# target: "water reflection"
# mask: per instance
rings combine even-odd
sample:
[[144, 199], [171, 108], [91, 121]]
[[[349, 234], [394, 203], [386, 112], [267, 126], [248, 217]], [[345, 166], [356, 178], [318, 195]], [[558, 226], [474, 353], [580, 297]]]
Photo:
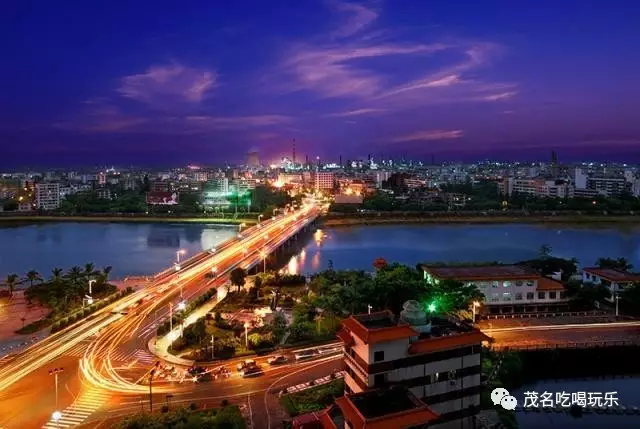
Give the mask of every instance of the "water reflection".
[[147, 237], [147, 247], [166, 248], [180, 248], [180, 235], [178, 231], [152, 228], [150, 228], [149, 233]]
[[421, 262], [478, 262], [495, 261], [508, 263], [537, 257], [542, 244], [550, 245], [554, 256], [570, 258], [576, 257], [582, 266], [593, 265], [599, 257], [625, 257], [635, 266], [640, 266], [640, 229], [587, 228], [557, 227], [548, 227], [537, 225], [404, 225], [400, 226], [369, 226], [329, 229], [317, 232], [305, 248], [306, 252], [314, 252], [311, 260], [299, 259], [298, 270], [304, 273], [327, 269], [330, 260], [335, 262], [335, 269], [358, 269], [371, 270], [371, 262], [378, 257], [411, 265]]

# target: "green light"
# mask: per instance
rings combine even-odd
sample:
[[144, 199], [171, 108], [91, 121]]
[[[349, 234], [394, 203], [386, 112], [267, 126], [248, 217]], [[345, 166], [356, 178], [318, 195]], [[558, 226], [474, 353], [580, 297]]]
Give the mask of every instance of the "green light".
[[431, 314], [432, 313], [436, 311], [436, 307], [435, 303], [432, 303], [428, 305], [428, 310]]

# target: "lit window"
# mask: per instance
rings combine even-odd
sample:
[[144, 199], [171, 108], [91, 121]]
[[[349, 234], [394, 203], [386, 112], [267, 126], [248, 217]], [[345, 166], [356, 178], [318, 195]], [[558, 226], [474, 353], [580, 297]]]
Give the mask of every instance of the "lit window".
[[509, 281], [504, 281], [503, 283], [503, 287], [509, 287], [511, 286], [511, 282]]
[[530, 286], [534, 286], [534, 281], [532, 280], [528, 280], [527, 282], [527, 286], [532, 287]]
[[492, 281], [492, 286], [493, 288], [497, 288], [498, 286], [498, 282], [496, 281]]
[[510, 301], [511, 299], [511, 293], [507, 292], [505, 292], [502, 297], [504, 301]]

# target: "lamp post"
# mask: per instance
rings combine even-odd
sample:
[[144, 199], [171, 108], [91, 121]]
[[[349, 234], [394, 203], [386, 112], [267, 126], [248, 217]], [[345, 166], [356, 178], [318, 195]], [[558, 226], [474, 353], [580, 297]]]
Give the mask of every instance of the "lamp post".
[[616, 293], [615, 298], [615, 313], [616, 319], [619, 315], [619, 301], [620, 297], [619, 294]]
[[475, 325], [476, 319], [476, 308], [480, 306], [480, 303], [477, 301], [473, 301], [472, 305], [472, 309], [473, 315], [472, 321]]
[[238, 232], [240, 233], [242, 230], [242, 228], [246, 226], [246, 223], [241, 223], [239, 224], [239, 228]]
[[[170, 328], [169, 335], [171, 335], [173, 323], [172, 317], [173, 315], [173, 304], [171, 303], [169, 303], [169, 316]], [[169, 337], [169, 343], [168, 348], [170, 351], [172, 344], [171, 340]]]
[[367, 305], [368, 309], [368, 314], [371, 314], [372, 307], [371, 305]]
[[61, 368], [54, 368], [48, 371], [49, 375], [54, 375], [55, 395], [55, 409], [52, 417], [56, 423], [56, 426], [58, 426], [58, 421], [62, 416], [61, 412], [58, 409], [58, 375], [64, 371], [64, 368], [60, 367]]
[[245, 348], [248, 349], [248, 326], [249, 326], [247, 322], [244, 323], [245, 333]]
[[258, 216], [258, 222], [260, 225], [261, 220], [264, 216], [265, 215], [261, 214], [259, 215]]
[[152, 391], [152, 384], [153, 378], [155, 374], [156, 370], [156, 368], [152, 368], [149, 374], [149, 396], [150, 412], [153, 412], [153, 408]]
[[183, 249], [180, 249], [176, 251], [176, 260], [178, 265], [180, 262], [180, 255], [182, 255], [186, 253], [187, 252]]
[[93, 295], [92, 294], [92, 285], [97, 282], [96, 281], [95, 279], [91, 279], [88, 281], [89, 291], [89, 296]]

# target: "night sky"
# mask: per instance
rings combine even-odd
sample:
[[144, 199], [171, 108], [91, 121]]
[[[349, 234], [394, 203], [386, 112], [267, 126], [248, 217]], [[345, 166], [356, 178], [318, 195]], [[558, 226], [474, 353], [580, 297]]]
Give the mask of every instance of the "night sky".
[[397, 0], [350, 2], [305, 0], [113, 1], [51, 1], [7, 0], [0, 7], [0, 163], [1, 167], [96, 165], [155, 165], [208, 164], [243, 161], [245, 151], [258, 150], [266, 162], [291, 153], [291, 141], [295, 138], [299, 160], [307, 154], [329, 160], [376, 156], [467, 161], [489, 157], [499, 159], [547, 159], [554, 148], [562, 161], [589, 159], [640, 161], [640, 42], [639, 5], [627, 0], [499, 1], [465, 1]]

